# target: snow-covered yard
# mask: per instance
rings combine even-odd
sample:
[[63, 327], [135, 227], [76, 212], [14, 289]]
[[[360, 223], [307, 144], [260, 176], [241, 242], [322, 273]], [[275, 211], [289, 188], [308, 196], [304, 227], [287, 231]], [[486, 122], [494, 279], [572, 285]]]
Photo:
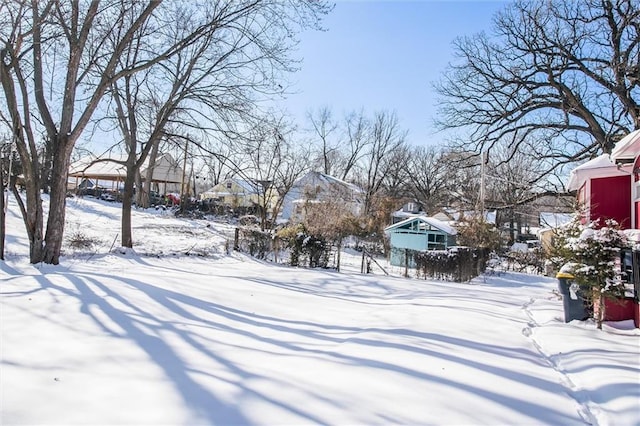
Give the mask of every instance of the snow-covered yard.
[[68, 249], [59, 266], [29, 264], [25, 231], [13, 201], [8, 215], [7, 262], [0, 262], [0, 424], [164, 424], [169, 425], [416, 424], [549, 424], [640, 425], [640, 332], [625, 323], [609, 323], [599, 332], [591, 322], [564, 323], [555, 279], [515, 273], [480, 278], [463, 284], [358, 274], [358, 259], [343, 271], [309, 270], [272, 265], [225, 250], [229, 226], [202, 221], [177, 219], [159, 211], [133, 212], [135, 251], [109, 250], [119, 235], [119, 205], [90, 199], [68, 201], [67, 234], [78, 233], [101, 241], [94, 249], [78, 252]]

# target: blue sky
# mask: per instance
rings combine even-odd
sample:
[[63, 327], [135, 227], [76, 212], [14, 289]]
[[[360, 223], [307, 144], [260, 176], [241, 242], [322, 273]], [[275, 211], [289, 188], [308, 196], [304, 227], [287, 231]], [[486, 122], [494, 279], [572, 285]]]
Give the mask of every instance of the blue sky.
[[338, 1], [333, 11], [324, 22], [325, 32], [307, 31], [302, 36], [298, 54], [303, 58], [302, 69], [291, 77], [295, 94], [289, 95], [284, 105], [301, 125], [307, 111], [326, 105], [331, 107], [335, 115], [363, 108], [370, 115], [375, 111], [384, 109], [397, 112], [402, 128], [409, 130], [408, 140], [413, 144], [438, 145], [444, 135], [437, 135], [432, 125], [435, 108], [436, 96], [432, 87], [453, 57], [452, 41], [458, 36], [471, 35], [481, 31], [490, 31], [493, 14], [505, 6], [505, 1], [390, 1]]

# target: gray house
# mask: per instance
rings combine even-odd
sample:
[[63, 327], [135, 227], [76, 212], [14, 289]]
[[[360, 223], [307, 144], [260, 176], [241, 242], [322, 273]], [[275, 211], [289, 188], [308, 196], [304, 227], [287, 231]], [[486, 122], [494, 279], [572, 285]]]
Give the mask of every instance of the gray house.
[[327, 202], [339, 202], [349, 211], [355, 216], [359, 216], [362, 212], [364, 201], [364, 193], [362, 189], [353, 184], [341, 180], [326, 174], [318, 172], [309, 172], [294, 183], [291, 189], [284, 198], [281, 215], [283, 221], [302, 219], [304, 216], [305, 205]]

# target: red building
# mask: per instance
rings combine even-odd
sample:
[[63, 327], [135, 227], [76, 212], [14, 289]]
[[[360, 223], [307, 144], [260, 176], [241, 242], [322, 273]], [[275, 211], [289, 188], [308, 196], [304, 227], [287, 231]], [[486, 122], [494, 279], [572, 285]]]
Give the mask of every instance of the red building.
[[631, 164], [617, 165], [608, 154], [604, 154], [574, 169], [571, 173], [568, 185], [568, 190], [577, 192], [577, 199], [579, 206], [583, 210], [586, 221], [594, 221], [598, 219], [614, 219], [625, 229], [638, 227], [638, 221], [633, 207], [631, 190], [633, 186], [634, 179], [632, 175], [633, 168]]
[[624, 169], [631, 168], [630, 174], [632, 175], [628, 192], [630, 202], [632, 223], [630, 227], [636, 229], [640, 229], [640, 129], [631, 133], [617, 143], [611, 154], [611, 159], [619, 168]]
[[[604, 219], [615, 219], [623, 229], [640, 229], [640, 130], [636, 130], [617, 143], [611, 154], [605, 154], [590, 161], [574, 169], [571, 173], [567, 189], [577, 191], [577, 200], [584, 213], [584, 221], [595, 221], [599, 219], [602, 225]], [[613, 321], [633, 319], [636, 327], [640, 327], [640, 307], [638, 299], [638, 290], [640, 279], [640, 254], [635, 251], [633, 269], [634, 297], [625, 299], [622, 303], [608, 302], [605, 311], [605, 319]]]

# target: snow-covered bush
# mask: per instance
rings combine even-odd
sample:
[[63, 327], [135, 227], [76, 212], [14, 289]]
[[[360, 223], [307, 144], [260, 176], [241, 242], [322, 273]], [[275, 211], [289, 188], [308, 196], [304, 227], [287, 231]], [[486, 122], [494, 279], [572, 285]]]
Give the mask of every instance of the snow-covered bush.
[[582, 225], [577, 219], [558, 233], [558, 238], [554, 262], [573, 263], [573, 274], [576, 282], [582, 289], [591, 307], [598, 306], [596, 320], [600, 329], [604, 315], [605, 299], [622, 299], [625, 294], [625, 284], [621, 279], [620, 270], [616, 263], [622, 249], [631, 247], [626, 235], [614, 220], [606, 220], [603, 227], [597, 221]]
[[303, 225], [300, 224], [284, 228], [277, 232], [277, 237], [289, 249], [291, 266], [299, 266], [320, 267], [325, 268], [328, 266], [330, 246], [324, 238], [309, 234]]

